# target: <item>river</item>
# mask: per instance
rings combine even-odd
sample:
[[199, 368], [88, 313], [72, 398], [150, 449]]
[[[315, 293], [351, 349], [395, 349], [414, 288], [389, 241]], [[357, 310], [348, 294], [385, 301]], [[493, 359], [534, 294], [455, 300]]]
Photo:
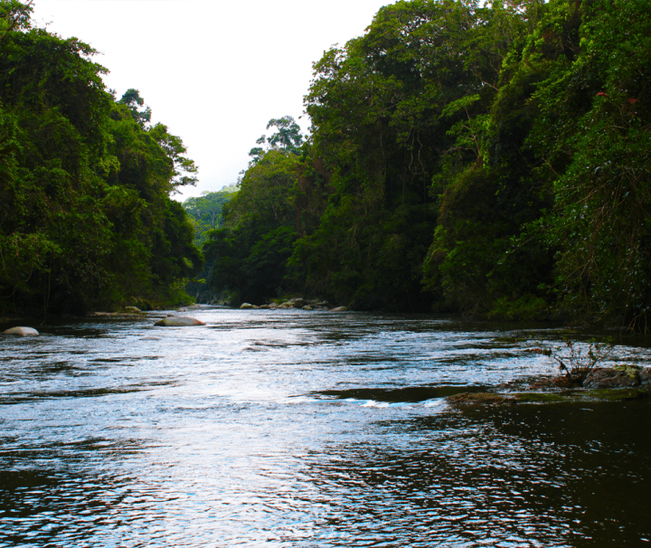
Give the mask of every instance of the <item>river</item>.
[[[551, 360], [530, 350], [540, 341], [559, 340], [561, 330], [532, 326], [473, 324], [454, 319], [416, 316], [298, 311], [245, 311], [206, 307], [190, 312], [206, 326], [171, 328], [154, 327], [156, 313], [131, 321], [88, 320], [42, 325], [40, 337], [0, 337], [0, 547], [325, 547], [562, 547], [651, 545], [651, 404], [645, 402], [522, 405], [459, 411], [446, 404], [445, 395], [496, 386], [535, 375], [555, 373]], [[616, 349], [616, 360], [649, 364], [649, 349], [621, 344]]]

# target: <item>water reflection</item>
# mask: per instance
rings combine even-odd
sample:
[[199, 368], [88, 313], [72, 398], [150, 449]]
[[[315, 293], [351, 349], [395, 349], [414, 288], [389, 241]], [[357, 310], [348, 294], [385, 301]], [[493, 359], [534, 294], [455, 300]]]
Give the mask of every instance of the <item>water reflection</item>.
[[[480, 545], [565, 546], [565, 532], [555, 526], [557, 516], [547, 515], [537, 516], [526, 501], [530, 490], [525, 463], [532, 451], [515, 439], [503, 437], [488, 424], [478, 424], [463, 417], [440, 416], [436, 419], [421, 420], [404, 426], [411, 435], [404, 431], [392, 432], [382, 445], [365, 443], [332, 451], [326, 460], [316, 455], [310, 473], [323, 501], [330, 501], [319, 519], [326, 530], [321, 533], [336, 546], [346, 546], [353, 542], [357, 546], [374, 545], [377, 541], [389, 545], [408, 539], [409, 546], [476, 546]], [[412, 439], [411, 443], [405, 444], [404, 439]], [[545, 477], [544, 483], [551, 484]]]
[[[651, 406], [645, 402], [541, 406], [533, 405], [454, 412], [443, 399], [455, 392], [481, 389], [552, 370], [540, 355], [530, 352], [531, 341], [556, 331], [474, 327], [449, 320], [412, 316], [213, 310], [200, 310], [193, 314], [208, 325], [201, 328], [153, 328], [153, 318], [130, 323], [100, 321], [45, 329], [46, 336], [31, 340], [2, 340], [0, 360], [0, 547], [99, 546], [142, 547], [271, 546], [277, 547], [446, 546], [636, 546], [646, 542], [651, 440], [638, 430], [651, 418]], [[621, 347], [617, 359], [648, 363], [648, 351]]]
[[651, 440], [639, 427], [651, 420], [651, 406], [645, 402], [628, 402], [624, 404], [591, 404], [578, 407], [565, 405], [543, 406], [525, 406], [516, 413], [504, 411], [495, 414], [494, 421], [499, 430], [547, 449], [538, 465], [539, 470], [546, 466], [548, 474], [562, 482], [562, 491], [548, 501], [573, 533], [572, 546], [603, 546], [612, 544], [638, 546], [651, 541], [647, 517], [651, 508], [648, 496], [651, 485]]
[[650, 440], [634, 426], [622, 429], [621, 420], [631, 419], [630, 426], [651, 419], [651, 409], [647, 404], [626, 406], [621, 417], [613, 418], [613, 404], [594, 404], [583, 409], [564, 406], [529, 406], [460, 415], [447, 414], [410, 421], [401, 426], [385, 424], [385, 433], [372, 442], [329, 448], [328, 454], [310, 454], [308, 475], [318, 490], [320, 505], [318, 515], [319, 539], [327, 539], [332, 546], [392, 545], [402, 539], [409, 539], [408, 546], [605, 546], [615, 544], [637, 546], [648, 541], [648, 515], [651, 505], [645, 498], [651, 486], [649, 479]]
[[101, 539], [107, 536], [106, 526], [115, 526], [115, 521], [110, 517], [118, 514], [132, 488], [130, 479], [117, 477], [108, 472], [110, 462], [123, 459], [142, 450], [142, 443], [137, 440], [116, 441], [100, 438], [78, 440], [66, 443], [28, 444], [24, 440], [5, 438], [1, 440], [2, 469], [0, 476], [0, 546], [103, 546]]

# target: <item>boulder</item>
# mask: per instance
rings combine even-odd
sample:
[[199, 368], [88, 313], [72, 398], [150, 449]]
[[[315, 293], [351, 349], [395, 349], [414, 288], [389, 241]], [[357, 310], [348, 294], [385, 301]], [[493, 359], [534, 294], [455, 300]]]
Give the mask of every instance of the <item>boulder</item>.
[[40, 334], [36, 329], [29, 327], [17, 326], [4, 331], [4, 334], [18, 336], [36, 336]]
[[651, 386], [651, 368], [647, 367], [641, 369], [639, 376], [640, 380], [640, 384], [644, 386]]
[[142, 310], [135, 306], [125, 306], [124, 308], [124, 312], [126, 313], [137, 314], [143, 314]]
[[597, 367], [592, 370], [588, 375], [583, 385], [584, 388], [593, 389], [622, 388], [640, 386], [640, 372], [638, 368], [622, 366], [618, 367], [608, 368]]
[[244, 310], [245, 309], [257, 309], [258, 307], [252, 304], [248, 303], [242, 303], [239, 308]]
[[344, 312], [348, 310], [348, 308], [344, 306], [341, 306], [331, 309], [332, 312]]
[[294, 308], [301, 309], [309, 303], [303, 298], [297, 297], [298, 298], [293, 298], [286, 301], [281, 304], [279, 308], [285, 309]]
[[164, 326], [168, 327], [183, 326], [188, 326], [205, 325], [204, 323], [196, 319], [190, 317], [184, 316], [169, 316], [165, 318], [160, 320], [153, 325], [158, 326]]

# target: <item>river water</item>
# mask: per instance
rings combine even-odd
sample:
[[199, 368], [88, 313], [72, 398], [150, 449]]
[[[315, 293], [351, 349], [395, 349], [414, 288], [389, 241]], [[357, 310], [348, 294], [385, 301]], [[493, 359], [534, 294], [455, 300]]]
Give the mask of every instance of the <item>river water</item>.
[[[154, 328], [155, 314], [133, 321], [90, 320], [40, 326], [41, 337], [0, 338], [0, 547], [396, 547], [561, 547], [651, 545], [651, 405], [646, 402], [522, 405], [459, 411], [446, 405], [446, 394], [489, 388], [535, 375], [555, 373], [551, 361], [530, 349], [541, 340], [557, 340], [559, 329], [484, 325], [432, 317], [296, 311], [245, 311], [202, 307], [190, 314], [206, 323], [204, 327]], [[616, 360], [649, 364], [649, 350], [619, 345]]]

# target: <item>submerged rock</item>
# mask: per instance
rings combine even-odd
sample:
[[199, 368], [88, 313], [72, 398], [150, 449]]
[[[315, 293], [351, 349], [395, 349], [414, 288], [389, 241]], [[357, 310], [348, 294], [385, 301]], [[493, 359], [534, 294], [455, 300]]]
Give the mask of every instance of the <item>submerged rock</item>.
[[505, 395], [487, 392], [465, 392], [446, 397], [446, 401], [453, 406], [460, 407], [466, 407], [482, 405], [502, 405], [511, 401]]
[[577, 389], [554, 392], [524, 392], [503, 394], [490, 392], [464, 393], [447, 397], [446, 401], [454, 408], [464, 409], [488, 406], [497, 406], [525, 404], [549, 404], [566, 403], [583, 404], [589, 402], [622, 402], [649, 398], [649, 391], [639, 388], [605, 388], [588, 390], [582, 389]]
[[582, 387], [569, 387], [565, 377], [539, 377], [521, 392], [479, 392], [455, 394], [446, 398], [451, 407], [468, 408], [489, 405], [540, 404], [600, 402], [618, 402], [651, 398], [651, 368], [634, 365], [622, 365], [613, 367], [596, 367], [589, 373]]
[[180, 326], [188, 326], [205, 325], [204, 323], [196, 319], [190, 317], [184, 316], [169, 316], [165, 318], [160, 320], [153, 325], [158, 326], [165, 326], [169, 327]]
[[109, 319], [124, 320], [132, 320], [138, 318], [145, 317], [147, 314], [141, 311], [139, 312], [130, 311], [125, 308], [125, 310], [118, 312], [106, 312], [98, 311], [90, 313], [89, 316], [94, 317]]
[[21, 326], [17, 326], [4, 331], [4, 334], [18, 336], [36, 336], [40, 334], [35, 328]]

